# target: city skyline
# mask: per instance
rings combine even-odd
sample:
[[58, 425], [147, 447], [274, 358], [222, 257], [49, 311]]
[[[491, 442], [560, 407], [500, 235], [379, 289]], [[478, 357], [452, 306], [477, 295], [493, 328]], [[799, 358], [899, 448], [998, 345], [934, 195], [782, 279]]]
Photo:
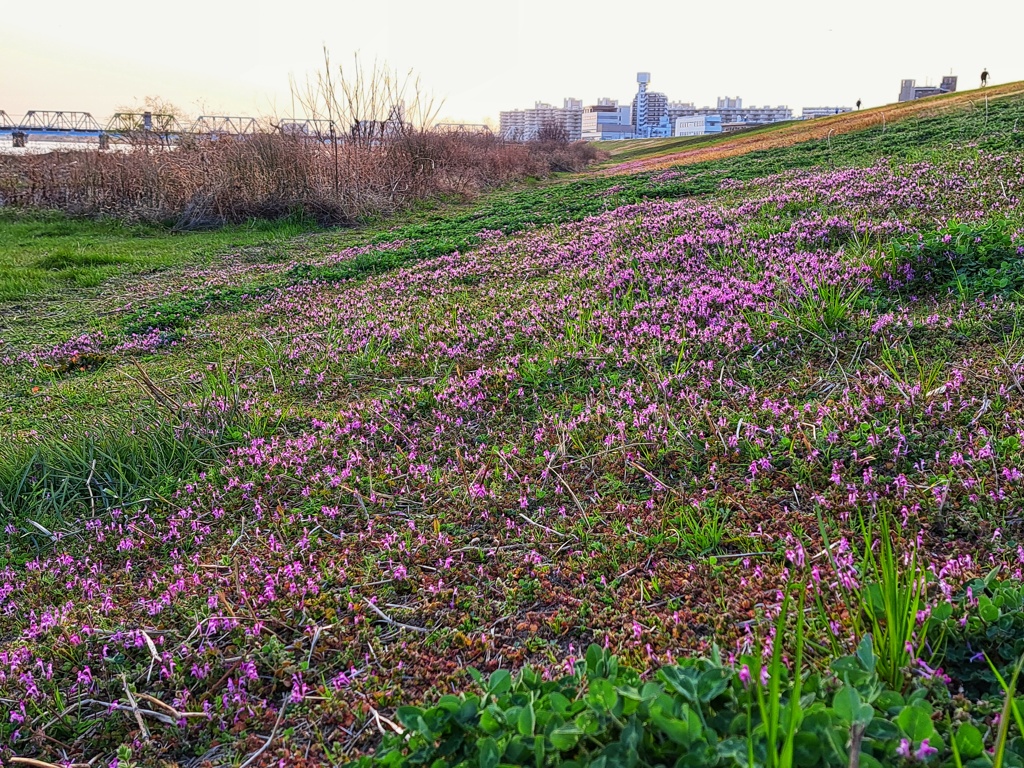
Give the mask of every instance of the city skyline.
[[410, 71], [440, 106], [438, 119], [496, 124], [500, 111], [576, 97], [589, 104], [604, 96], [627, 102], [634, 91], [636, 71], [652, 71], [657, 89], [673, 100], [709, 106], [720, 96], [741, 96], [746, 104], [786, 105], [798, 112], [804, 106], [863, 103], [864, 108], [897, 101], [901, 79], [912, 78], [923, 86], [951, 73], [959, 76], [962, 90], [976, 87], [981, 68], [989, 68], [995, 83], [1024, 79], [1024, 65], [1015, 58], [1014, 25], [990, 22], [1015, 13], [1009, 0], [989, 4], [985, 17], [965, 15], [951, 2], [891, 4], [868, 0], [856, 14], [844, 8], [824, 8], [802, 0], [771, 5], [740, 3], [731, 7], [727, 23], [708, 8], [683, 9], [656, 2], [635, 15], [637, 28], [653, 25], [641, 35], [629, 34], [628, 20], [588, 11], [582, 3], [552, 4], [520, 0], [497, 9], [462, 0], [420, 4], [405, 0], [389, 0], [375, 5], [311, 2], [302, 14], [281, 15], [280, 6], [258, 0], [245, 11], [182, 0], [172, 12], [146, 13], [122, 0], [111, 0], [99, 14], [94, 7], [58, 0], [49, 7], [45, 23], [26, 3], [7, 10], [0, 34], [0, 65], [5, 73], [0, 108], [15, 116], [31, 109], [83, 110], [101, 116], [156, 95], [193, 114], [226, 112], [259, 116], [303, 114], [290, 97], [289, 80], [302, 83], [320, 69], [325, 46], [336, 63], [351, 69], [355, 51], [365, 65], [385, 64], [403, 76]]

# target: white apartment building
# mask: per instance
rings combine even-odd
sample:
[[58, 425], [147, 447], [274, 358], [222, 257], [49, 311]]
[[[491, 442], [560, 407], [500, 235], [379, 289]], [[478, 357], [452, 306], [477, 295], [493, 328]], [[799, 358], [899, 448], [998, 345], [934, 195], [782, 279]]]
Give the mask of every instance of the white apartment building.
[[573, 142], [581, 140], [583, 104], [581, 99], [565, 98], [561, 107], [537, 101], [532, 109], [501, 111], [499, 135], [507, 140], [514, 141], [529, 141], [537, 139], [544, 127], [548, 126], [563, 130], [569, 141]]
[[597, 104], [583, 108], [582, 114], [581, 133], [583, 141], [603, 141], [629, 139], [634, 138], [634, 131], [631, 120], [631, 107], [624, 105], [620, 106], [618, 101], [607, 98], [599, 98]]
[[852, 107], [837, 107], [806, 107], [802, 108], [801, 119], [811, 119], [830, 116], [832, 115], [850, 112], [852, 111]]
[[696, 114], [697, 109], [694, 103], [690, 102], [672, 102], [670, 101], [667, 106], [667, 112], [670, 122], [674, 125], [676, 120], [680, 117], [691, 116]]
[[794, 119], [792, 109], [786, 106], [742, 107], [742, 99], [737, 98], [718, 98], [718, 104], [715, 108], [705, 107], [696, 110], [696, 114], [703, 115], [720, 115], [724, 126], [733, 123], [756, 124], [766, 124]]
[[675, 118], [673, 136], [677, 137], [686, 136], [696, 136], [722, 132], [722, 121], [720, 115], [689, 115]]

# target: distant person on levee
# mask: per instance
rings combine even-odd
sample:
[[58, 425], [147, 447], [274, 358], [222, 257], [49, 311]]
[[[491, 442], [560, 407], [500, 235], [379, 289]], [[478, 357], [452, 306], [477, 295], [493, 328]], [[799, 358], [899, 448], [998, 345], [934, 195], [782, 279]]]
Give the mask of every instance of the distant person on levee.
[[989, 78], [989, 73], [986, 67], [981, 74], [981, 86], [983, 87], [987, 86]]
[[856, 102], [856, 108], [859, 110], [861, 107], [861, 103], [862, 103], [860, 99], [859, 98]]

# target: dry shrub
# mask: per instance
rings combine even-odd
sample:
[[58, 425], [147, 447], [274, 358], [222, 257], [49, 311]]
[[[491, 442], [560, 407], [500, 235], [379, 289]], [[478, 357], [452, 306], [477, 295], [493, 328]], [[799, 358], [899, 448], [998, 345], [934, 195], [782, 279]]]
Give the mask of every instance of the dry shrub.
[[485, 133], [408, 130], [396, 136], [370, 142], [346, 140], [323, 141], [275, 132], [236, 137], [187, 137], [175, 147], [137, 146], [121, 151], [76, 150], [36, 155], [0, 156], [0, 206], [58, 209], [73, 215], [113, 217], [167, 223], [180, 228], [206, 227], [252, 219], [304, 215], [325, 223], [348, 223], [364, 217], [390, 214], [416, 200], [442, 196], [468, 196], [530, 176], [540, 176], [552, 171], [578, 171], [598, 156], [590, 145], [559, 142], [511, 143]]

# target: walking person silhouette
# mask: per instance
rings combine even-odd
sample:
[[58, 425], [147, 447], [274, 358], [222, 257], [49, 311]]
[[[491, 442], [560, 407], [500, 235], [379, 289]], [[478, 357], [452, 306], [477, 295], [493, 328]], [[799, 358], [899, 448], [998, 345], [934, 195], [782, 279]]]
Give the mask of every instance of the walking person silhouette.
[[989, 73], [986, 67], [981, 74], [981, 86], [983, 87], [987, 86], [989, 78]]

